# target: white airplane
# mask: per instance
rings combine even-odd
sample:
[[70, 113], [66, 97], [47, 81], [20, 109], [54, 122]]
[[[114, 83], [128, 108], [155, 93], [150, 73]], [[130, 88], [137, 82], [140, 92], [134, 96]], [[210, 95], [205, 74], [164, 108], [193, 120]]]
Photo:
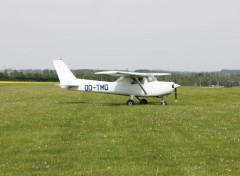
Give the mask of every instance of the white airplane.
[[154, 76], [159, 76], [170, 75], [170, 73], [144, 73], [121, 71], [108, 71], [98, 72], [94, 74], [117, 76], [120, 78], [113, 82], [99, 81], [83, 79], [77, 79], [74, 75], [61, 59], [59, 60], [54, 60], [53, 63], [60, 81], [60, 87], [69, 90], [104, 93], [122, 95], [130, 96], [130, 98], [127, 102], [127, 105], [131, 106], [135, 104], [134, 97], [135, 97], [139, 100], [140, 104], [148, 104], [147, 100], [141, 97], [156, 97], [161, 99], [161, 105], [167, 105], [167, 102], [163, 100], [163, 97], [172, 93], [175, 93], [175, 102], [177, 102], [177, 89], [180, 85], [173, 82], [158, 81]]

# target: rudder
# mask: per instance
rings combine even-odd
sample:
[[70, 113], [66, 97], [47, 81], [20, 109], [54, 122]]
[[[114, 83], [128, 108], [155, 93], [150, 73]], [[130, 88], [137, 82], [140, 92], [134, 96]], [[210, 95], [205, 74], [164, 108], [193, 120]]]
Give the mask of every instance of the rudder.
[[74, 85], [77, 79], [76, 78], [74, 75], [66, 65], [62, 59], [58, 60], [54, 60], [53, 63], [57, 73], [58, 77], [60, 81], [60, 85], [63, 86]]

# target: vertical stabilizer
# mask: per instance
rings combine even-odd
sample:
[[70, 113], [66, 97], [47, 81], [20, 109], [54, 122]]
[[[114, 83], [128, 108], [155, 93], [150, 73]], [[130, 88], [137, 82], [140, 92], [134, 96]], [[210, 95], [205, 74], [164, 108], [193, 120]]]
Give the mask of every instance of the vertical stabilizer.
[[63, 61], [63, 60], [59, 59], [61, 60], [54, 60], [53, 63], [57, 73], [58, 77], [60, 81], [60, 85], [63, 86], [73, 85], [76, 84], [76, 80], [77, 80], [73, 73], [70, 70]]

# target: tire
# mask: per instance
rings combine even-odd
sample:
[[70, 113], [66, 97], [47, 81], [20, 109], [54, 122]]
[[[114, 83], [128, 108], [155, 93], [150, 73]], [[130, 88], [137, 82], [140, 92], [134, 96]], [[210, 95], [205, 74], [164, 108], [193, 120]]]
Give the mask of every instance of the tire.
[[147, 100], [145, 99], [141, 99], [140, 101], [140, 105], [141, 104], [145, 105], [148, 104]]
[[132, 106], [134, 105], [134, 101], [132, 100], [128, 100], [127, 103], [127, 105]]

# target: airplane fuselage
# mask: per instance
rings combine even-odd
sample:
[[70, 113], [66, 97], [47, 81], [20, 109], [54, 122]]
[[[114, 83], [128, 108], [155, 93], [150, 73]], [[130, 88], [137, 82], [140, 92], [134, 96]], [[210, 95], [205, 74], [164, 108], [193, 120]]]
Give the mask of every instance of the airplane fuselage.
[[142, 87], [141, 87], [136, 83], [132, 83], [131, 84], [130, 79], [124, 78], [124, 79], [114, 82], [98, 81], [82, 79], [77, 79], [77, 82], [78, 86], [68, 86], [62, 87], [69, 90], [83, 91], [88, 92], [106, 93], [110, 94], [127, 95], [132, 95], [142, 97], [154, 97], [158, 96], [160, 97], [171, 93], [174, 92], [174, 85], [176, 85], [172, 82], [165, 82], [159, 81], [147, 82], [147, 80], [146, 80], [142, 83], [140, 83]]

